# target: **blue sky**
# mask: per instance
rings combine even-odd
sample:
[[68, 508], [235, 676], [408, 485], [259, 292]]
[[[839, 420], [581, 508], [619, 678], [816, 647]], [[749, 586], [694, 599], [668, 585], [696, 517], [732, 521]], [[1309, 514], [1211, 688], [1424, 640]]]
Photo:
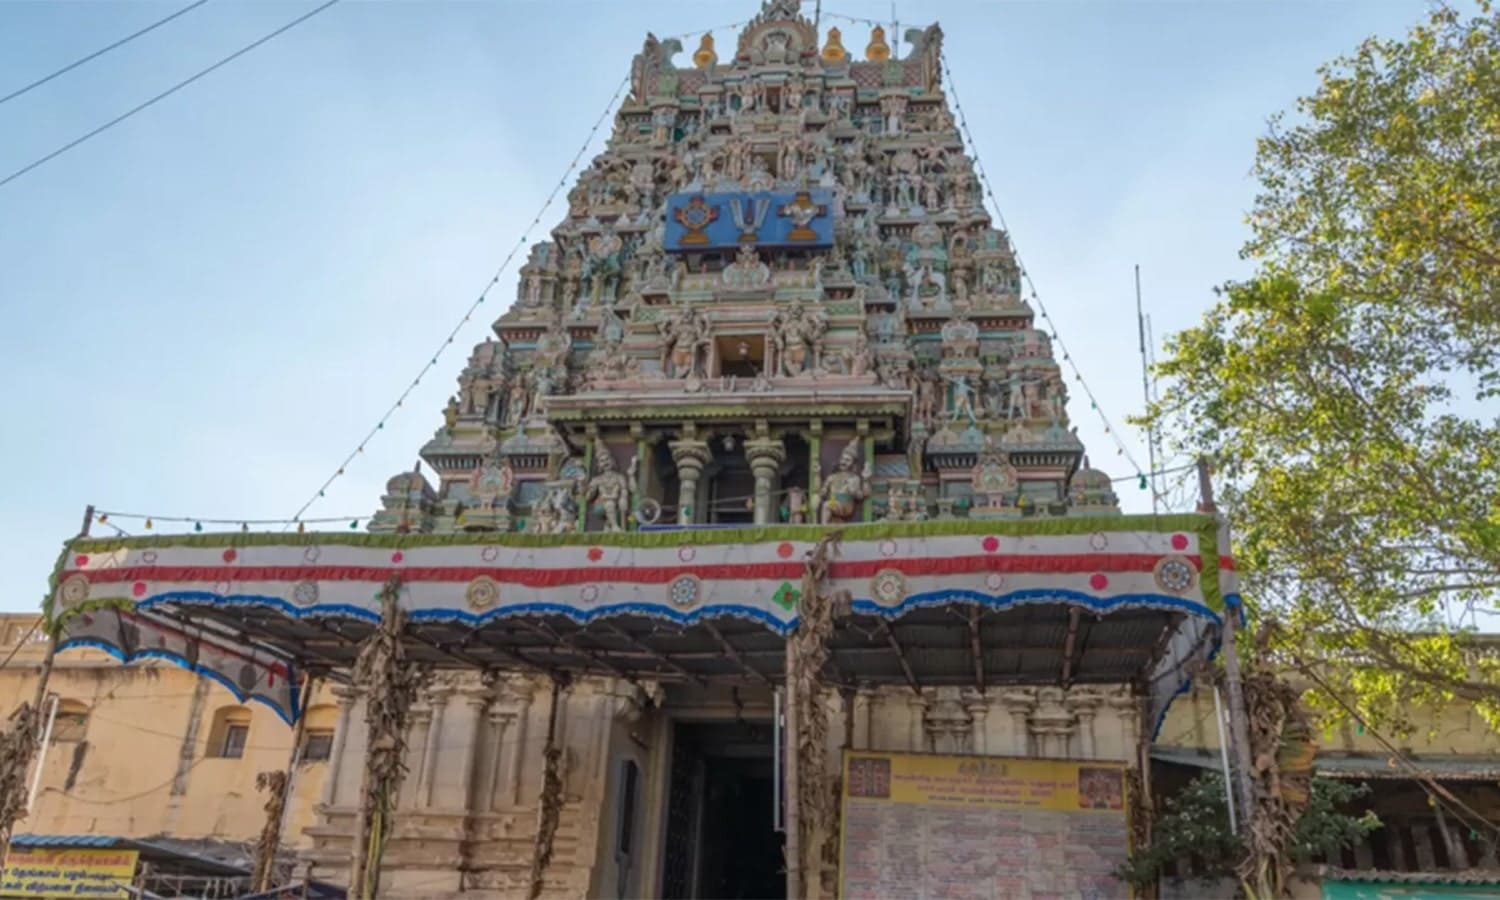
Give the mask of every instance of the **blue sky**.
[[[622, 78], [645, 33], [694, 33], [750, 17], [759, 0], [696, 2], [409, 2], [348, 0], [70, 153], [0, 189], [0, 467], [11, 473], [0, 507], [0, 610], [36, 609], [62, 541], [77, 531], [84, 507], [208, 518], [286, 518], [296, 512], [418, 371], [529, 224]], [[901, 25], [942, 22], [956, 89], [1023, 261], [1102, 408], [1118, 423], [1141, 407], [1131, 268], [1139, 263], [1157, 339], [1196, 320], [1218, 284], [1245, 271], [1237, 255], [1255, 186], [1246, 173], [1267, 118], [1316, 86], [1315, 68], [1371, 34], [1396, 35], [1425, 15], [1423, 2], [989, 2], [902, 2]], [[318, 4], [216, 0], [64, 77], [0, 107], [1, 177]], [[0, 96], [185, 4], [147, 2], [11, 2], [0, 3]], [[515, 294], [510, 274], [400, 411], [307, 515], [370, 516], [388, 476], [411, 466], [435, 427], [466, 353]], [[1075, 385], [1069, 409], [1099, 468], [1124, 476], [1132, 471]], [[889, 2], [829, 0], [828, 11], [889, 19]], [[825, 17], [860, 54], [868, 28]], [[1120, 484], [1127, 510], [1149, 508], [1148, 496]], [[722, 55], [732, 52], [734, 31], [716, 30]], [[1132, 452], [1145, 465], [1141, 438], [1125, 429]]]

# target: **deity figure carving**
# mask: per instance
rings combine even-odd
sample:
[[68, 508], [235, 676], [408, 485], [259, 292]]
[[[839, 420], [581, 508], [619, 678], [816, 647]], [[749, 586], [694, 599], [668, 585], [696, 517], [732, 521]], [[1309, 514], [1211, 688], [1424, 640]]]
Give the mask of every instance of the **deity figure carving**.
[[614, 303], [621, 270], [622, 239], [611, 230], [606, 230], [588, 240], [588, 251], [581, 278], [588, 287], [587, 296], [591, 305], [597, 306], [603, 303]]
[[868, 481], [874, 472], [867, 462], [862, 471], [857, 469], [858, 443], [852, 442], [846, 446], [841, 454], [837, 470], [824, 481], [819, 493], [819, 524], [828, 524], [850, 522], [857, 511], [858, 506], [868, 495]]
[[524, 377], [516, 377], [511, 382], [506, 400], [504, 413], [501, 424], [507, 427], [515, 426], [521, 422], [527, 414], [530, 394]]
[[915, 398], [915, 407], [914, 417], [916, 421], [929, 424], [935, 419], [937, 403], [938, 383], [935, 376], [928, 370], [924, 369], [916, 373]]
[[450, 397], [450, 398], [444, 409], [445, 431], [451, 435], [454, 431], [458, 422], [460, 414], [460, 405], [457, 397]]
[[544, 332], [537, 340], [533, 356], [534, 367], [552, 369], [565, 368], [572, 343], [568, 330], [564, 327], [556, 310], [549, 310], [547, 326]]
[[827, 319], [820, 313], [807, 314], [800, 302], [795, 302], [786, 311], [777, 313], [771, 320], [780, 373], [789, 377], [794, 377], [816, 369], [820, 365], [823, 339], [827, 326]]
[[707, 351], [710, 344], [708, 319], [705, 314], [684, 305], [675, 316], [660, 321], [658, 329], [663, 339], [661, 367], [664, 374], [671, 378], [683, 379], [702, 374], [706, 371]]
[[874, 363], [874, 355], [865, 330], [862, 326], [856, 330], [853, 346], [844, 348], [843, 358], [845, 374], [857, 376], [863, 376], [869, 372]]
[[514, 490], [515, 474], [508, 458], [502, 458], [498, 460], [492, 459], [474, 471], [468, 483], [470, 496], [475, 501], [474, 510], [481, 512], [492, 512], [504, 507], [508, 504]]
[[966, 418], [970, 425], [977, 425], [977, 418], [974, 403], [975, 389], [969, 382], [968, 377], [962, 373], [955, 376], [942, 375], [941, 377], [952, 386], [952, 406], [949, 412], [949, 420], [955, 422]]
[[721, 281], [725, 286], [736, 289], [754, 289], [763, 287], [770, 282], [772, 273], [769, 266], [761, 259], [760, 255], [753, 245], [745, 244], [740, 247], [734, 261], [725, 268], [721, 274]]
[[546, 493], [533, 504], [528, 529], [531, 533], [550, 534], [570, 533], [577, 530], [577, 503], [570, 484], [550, 484]]
[[585, 499], [585, 503], [590, 503], [603, 515], [605, 532], [624, 532], [631, 506], [631, 496], [636, 476], [637, 458], [633, 455], [626, 474], [619, 472], [609, 448], [601, 443], [596, 445], [596, 453], [598, 472], [588, 482]]

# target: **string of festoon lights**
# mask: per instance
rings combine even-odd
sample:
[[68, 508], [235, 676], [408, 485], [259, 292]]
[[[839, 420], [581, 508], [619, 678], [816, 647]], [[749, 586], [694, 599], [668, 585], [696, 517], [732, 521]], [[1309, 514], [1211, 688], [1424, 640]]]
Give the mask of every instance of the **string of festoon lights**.
[[[941, 54], [939, 60], [961, 133], [981, 184], [981, 188], [998, 225], [1006, 232], [1030, 301], [1048, 326], [1049, 336], [1089, 401], [1091, 409], [1098, 417], [1105, 432], [1115, 444], [1118, 456], [1124, 459], [1133, 471], [1133, 475], [1111, 480], [1116, 481], [1135, 480], [1140, 490], [1151, 490], [1159, 502], [1165, 500], [1152, 484], [1152, 477], [1181, 469], [1148, 472], [1142, 468], [1102, 407], [1061, 337], [1056, 324], [1037, 291], [1030, 273], [1023, 261], [991, 185], [971, 131], [946, 56]], [[891, 23], [864, 17], [858, 17], [824, 10], [821, 15], [860, 24], [885, 27]]]
[[[533, 230], [538, 227], [558, 196], [567, 189], [569, 179], [591, 146], [600, 129], [609, 118], [630, 80], [627, 75], [619, 84], [608, 102], [593, 123], [581, 145], [533, 218], [498, 266], [479, 294], [471, 303], [435, 351], [426, 358], [416, 375], [334, 470], [289, 520], [269, 524], [284, 524], [288, 526], [312, 521], [303, 518], [303, 514], [326, 495], [326, 491], [336, 480], [344, 475], [349, 465], [364, 452], [370, 440], [374, 439], [431, 370], [435, 368], [444, 353], [498, 284], [502, 275], [529, 241]], [[679, 40], [744, 25], [749, 19], [668, 36], [662, 40]]]

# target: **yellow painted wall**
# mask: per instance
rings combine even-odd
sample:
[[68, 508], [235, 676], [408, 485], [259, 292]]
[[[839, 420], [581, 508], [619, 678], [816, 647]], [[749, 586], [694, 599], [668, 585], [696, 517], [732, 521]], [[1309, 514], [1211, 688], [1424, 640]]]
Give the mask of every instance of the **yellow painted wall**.
[[[1477, 713], [1464, 704], [1453, 703], [1435, 717], [1424, 709], [1412, 712], [1415, 732], [1404, 737], [1391, 739], [1398, 748], [1417, 755], [1500, 755], [1500, 733], [1491, 728]], [[1156, 738], [1158, 746], [1217, 749], [1219, 744], [1214, 715], [1214, 697], [1211, 689], [1195, 688], [1174, 702]], [[1344, 727], [1332, 728], [1319, 734], [1320, 749], [1327, 752], [1384, 754], [1388, 752], [1371, 734], [1360, 734], [1357, 725]]]
[[[166, 662], [144, 661], [125, 667], [103, 652], [79, 649], [58, 654], [48, 690], [65, 702], [63, 709], [87, 708], [87, 719], [80, 742], [55, 738], [47, 748], [36, 807], [16, 828], [20, 832], [59, 834], [103, 834], [139, 837], [159, 835], [244, 841], [253, 839], [262, 828], [264, 797], [255, 791], [256, 773], [284, 768], [289, 758], [293, 730], [272, 711], [258, 702], [241, 706], [222, 686]], [[0, 674], [0, 714], [7, 715], [33, 698], [45, 644], [36, 638], [23, 642], [37, 617], [28, 615], [0, 615], [0, 658], [18, 651]], [[303, 829], [313, 823], [313, 806], [319, 799], [328, 762], [310, 762], [301, 765], [295, 777], [286, 841], [301, 844]], [[210, 741], [216, 711], [243, 707], [251, 719], [243, 757], [219, 758]], [[313, 700], [313, 705], [333, 703], [325, 688]], [[316, 713], [313, 722], [332, 720]]]

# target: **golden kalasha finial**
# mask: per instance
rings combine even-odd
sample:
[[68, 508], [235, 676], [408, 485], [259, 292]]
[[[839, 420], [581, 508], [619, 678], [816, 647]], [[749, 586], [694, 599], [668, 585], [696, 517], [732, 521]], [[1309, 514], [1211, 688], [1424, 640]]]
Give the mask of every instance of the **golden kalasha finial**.
[[713, 35], [706, 32], [701, 38], [700, 45], [693, 55], [693, 62], [699, 68], [705, 68], [716, 63], [718, 59], [715, 49]]
[[827, 63], [839, 63], [845, 61], [849, 55], [841, 42], [841, 31], [835, 27], [829, 29], [825, 45], [821, 51], [821, 58]]
[[869, 44], [866, 48], [866, 59], [873, 61], [884, 61], [889, 59], [891, 55], [891, 49], [886, 40], [884, 27], [877, 25], [872, 28]]

